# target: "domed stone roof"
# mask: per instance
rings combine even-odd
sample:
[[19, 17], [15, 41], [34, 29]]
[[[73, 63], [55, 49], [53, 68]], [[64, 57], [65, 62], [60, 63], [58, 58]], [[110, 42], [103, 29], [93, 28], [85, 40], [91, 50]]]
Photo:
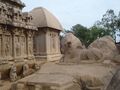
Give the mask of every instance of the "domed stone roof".
[[33, 17], [32, 23], [38, 27], [40, 28], [44, 27], [48, 27], [53, 28], [59, 30], [63, 30], [63, 29], [60, 23], [56, 17], [46, 9], [42, 7], [38, 7], [38, 8], [33, 9], [30, 13]]

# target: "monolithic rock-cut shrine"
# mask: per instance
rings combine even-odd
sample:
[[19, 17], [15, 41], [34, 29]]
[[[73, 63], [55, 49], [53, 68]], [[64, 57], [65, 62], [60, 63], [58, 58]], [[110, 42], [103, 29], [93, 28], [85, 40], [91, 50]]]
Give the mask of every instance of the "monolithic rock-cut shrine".
[[57, 20], [55, 16], [54, 16], [48, 11], [44, 8], [41, 8], [43, 7], [33, 9], [31, 12], [22, 12], [22, 10], [25, 6], [26, 5], [19, 0], [0, 0], [0, 44], [0, 72], [2, 72], [2, 78], [10, 77], [9, 76], [9, 69], [11, 68], [11, 64], [9, 63], [14, 63], [17, 68], [17, 74], [21, 74], [22, 67], [24, 66], [25, 62], [26, 62], [31, 65], [32, 68], [36, 61], [52, 61], [59, 60], [61, 57], [62, 56], [60, 52], [60, 44], [59, 35], [61, 30], [62, 32], [62, 27], [58, 20]]
[[[1, 59], [0, 61], [1, 63], [5, 63], [9, 61], [10, 60], [18, 61], [26, 59], [34, 59], [34, 54], [35, 56], [37, 60], [52, 60], [53, 57], [53, 60], [60, 59], [61, 56], [60, 51], [60, 45], [59, 34], [62, 29], [62, 27], [58, 20], [48, 11], [44, 8], [41, 8], [43, 7], [33, 9], [30, 13], [26, 12], [22, 13], [22, 9], [25, 5], [21, 1], [17, 0], [9, 0], [11, 1], [5, 0], [1, 0], [0, 6], [1, 5], [0, 9], [1, 15], [0, 13], [1, 20], [0, 24], [1, 22], [0, 43], [0, 52]], [[33, 48], [33, 35], [34, 37], [34, 49]], [[34, 53], [33, 54], [33, 49], [34, 51]], [[38, 31], [35, 30], [39, 29], [38, 30]]]
[[33, 37], [34, 33], [37, 29], [37, 27], [36, 27], [31, 23], [32, 17], [29, 13], [22, 13], [22, 8], [25, 6], [21, 1], [17, 0], [0, 0], [0, 32], [0, 64], [7, 63], [10, 61], [19, 61], [30, 60], [34, 59], [33, 46]]
[[43, 7], [39, 7], [34, 9], [29, 12], [22, 12], [22, 10], [26, 5], [20, 1], [22, 0], [0, 0], [0, 90], [120, 90], [119, 79], [120, 75], [119, 71], [120, 60], [120, 56], [119, 45], [116, 46], [115, 42], [111, 36], [106, 36], [98, 38], [87, 47], [85, 47], [84, 43], [79, 40], [73, 33], [69, 33], [65, 32], [63, 36], [62, 35], [60, 39], [60, 33], [63, 29], [60, 23], [56, 17], [51, 13]]
[[41, 7], [33, 9], [30, 13], [33, 17], [32, 23], [38, 27], [38, 32], [35, 33], [34, 40], [34, 53], [36, 60], [45, 60], [50, 61], [59, 60], [61, 58], [60, 47], [60, 41], [59, 37], [60, 31], [62, 31], [63, 30], [61, 25], [58, 20], [57, 20], [55, 16], [54, 16], [47, 10], [44, 8]]

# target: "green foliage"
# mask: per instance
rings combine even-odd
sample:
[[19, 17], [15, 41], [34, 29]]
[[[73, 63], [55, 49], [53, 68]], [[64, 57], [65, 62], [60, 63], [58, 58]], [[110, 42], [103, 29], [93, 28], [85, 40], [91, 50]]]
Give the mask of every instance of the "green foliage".
[[106, 30], [103, 28], [95, 26], [94, 26], [90, 28], [90, 33], [88, 45], [98, 38], [108, 35], [110, 35], [110, 33]]
[[105, 14], [103, 16], [101, 20], [97, 23], [95, 24], [98, 26], [104, 28], [108, 33], [109, 31], [109, 34], [114, 38], [112, 39], [116, 40], [116, 34], [115, 36], [117, 30], [118, 31], [120, 28], [120, 13], [119, 15], [115, 15], [114, 10], [110, 10], [112, 9], [108, 10], [107, 10]]
[[118, 15], [115, 15], [114, 10], [110, 10], [112, 9], [108, 10], [107, 9], [106, 13], [105, 13], [100, 21], [98, 21], [90, 28], [85, 27], [79, 24], [76, 25], [72, 27], [72, 29], [68, 31], [68, 30], [65, 31], [66, 33], [71, 32], [77, 37], [78, 37], [85, 46], [87, 46], [91, 43], [96, 39], [102, 37], [106, 35], [109, 35], [113, 37], [113, 39], [117, 40], [116, 39], [116, 34], [115, 36], [116, 31], [120, 31], [120, 11]]
[[79, 24], [76, 24], [78, 25], [73, 26], [71, 30], [74, 34], [74, 35], [80, 39], [82, 43], [86, 45], [89, 37], [89, 29], [88, 29], [85, 27]]
[[103, 28], [99, 28], [101, 27], [94, 26], [90, 28], [89, 29], [79, 24], [78, 24], [74, 26], [73, 26], [71, 30], [71, 33], [72, 31], [74, 35], [79, 38], [84, 45], [87, 46], [91, 43], [96, 39], [100, 37], [102, 37], [106, 35], [109, 35], [108, 31], [107, 33], [106, 30]]

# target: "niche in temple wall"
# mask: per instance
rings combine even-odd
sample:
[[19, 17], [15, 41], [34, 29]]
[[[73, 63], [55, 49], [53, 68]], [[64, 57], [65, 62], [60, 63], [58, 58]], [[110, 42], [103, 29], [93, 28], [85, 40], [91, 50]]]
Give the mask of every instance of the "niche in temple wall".
[[0, 2], [0, 23], [6, 23], [6, 17], [7, 9], [6, 5]]
[[15, 26], [17, 26], [19, 25], [17, 24], [22, 22], [22, 14], [21, 10], [14, 8], [13, 9], [13, 17], [14, 15], [13, 21]]
[[22, 56], [26, 57], [27, 53], [26, 46], [26, 36], [24, 32], [22, 32], [21, 37], [21, 52]]
[[17, 35], [15, 37], [15, 46], [16, 56], [21, 56], [21, 48], [20, 41], [20, 37], [21, 36]]
[[14, 45], [15, 53], [15, 57], [20, 57], [21, 55], [21, 44], [20, 46], [21, 42], [20, 44], [21, 38], [20, 36], [21, 32], [21, 31], [17, 29], [16, 29], [12, 32], [14, 32]]
[[50, 34], [50, 51], [54, 53], [55, 53], [56, 49], [56, 33], [51, 31]]
[[35, 34], [31, 31], [29, 31], [28, 33], [27, 31], [28, 37], [27, 41], [28, 39], [28, 55], [31, 55], [29, 56], [33, 55], [33, 34]]
[[5, 58], [7, 58], [11, 59], [12, 57], [12, 36], [10, 32], [11, 31], [5, 30], [4, 33], [4, 50], [5, 54], [4, 52], [5, 56], [4, 54]]

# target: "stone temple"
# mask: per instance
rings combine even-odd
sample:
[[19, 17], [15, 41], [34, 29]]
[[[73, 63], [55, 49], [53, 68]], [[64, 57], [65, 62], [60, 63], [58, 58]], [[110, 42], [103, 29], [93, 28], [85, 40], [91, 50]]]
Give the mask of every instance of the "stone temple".
[[2, 74], [2, 78], [8, 78], [9, 76], [9, 70], [11, 67], [10, 63], [14, 63], [17, 68], [17, 73], [20, 74], [20, 72], [25, 61], [27, 61], [31, 66], [32, 67], [36, 61], [53, 61], [58, 60], [61, 58], [60, 47], [59, 33], [63, 30], [61, 25], [54, 15], [53, 15], [48, 11], [44, 8], [41, 7], [33, 9], [31, 12], [22, 12], [22, 10], [25, 6], [26, 5], [19, 0], [0, 0], [0, 71]]
[[[0, 0], [0, 90], [120, 90], [117, 86], [119, 82], [119, 75], [114, 75], [120, 64], [120, 54], [113, 40], [110, 36], [106, 36], [102, 38], [99, 38], [89, 45], [88, 48], [84, 47], [81, 41], [71, 33], [67, 33], [60, 41], [60, 33], [63, 29], [60, 23], [56, 17], [51, 13], [43, 7], [39, 7], [34, 9], [29, 12], [22, 12], [22, 10], [26, 5], [20, 1], [22, 0]], [[117, 82], [112, 83], [113, 80]], [[116, 89], [109, 89], [111, 88], [118, 88]], [[111, 78], [114, 76], [116, 78]], [[116, 73], [119, 74], [119, 71]]]
[[30, 13], [33, 17], [34, 19], [33, 18], [32, 23], [38, 27], [38, 32], [35, 33], [34, 40], [34, 51], [35, 59], [38, 60], [45, 60], [50, 61], [59, 60], [61, 58], [60, 47], [59, 33], [63, 30], [61, 25], [57, 19], [48, 11], [44, 8], [41, 7], [33, 9]]

